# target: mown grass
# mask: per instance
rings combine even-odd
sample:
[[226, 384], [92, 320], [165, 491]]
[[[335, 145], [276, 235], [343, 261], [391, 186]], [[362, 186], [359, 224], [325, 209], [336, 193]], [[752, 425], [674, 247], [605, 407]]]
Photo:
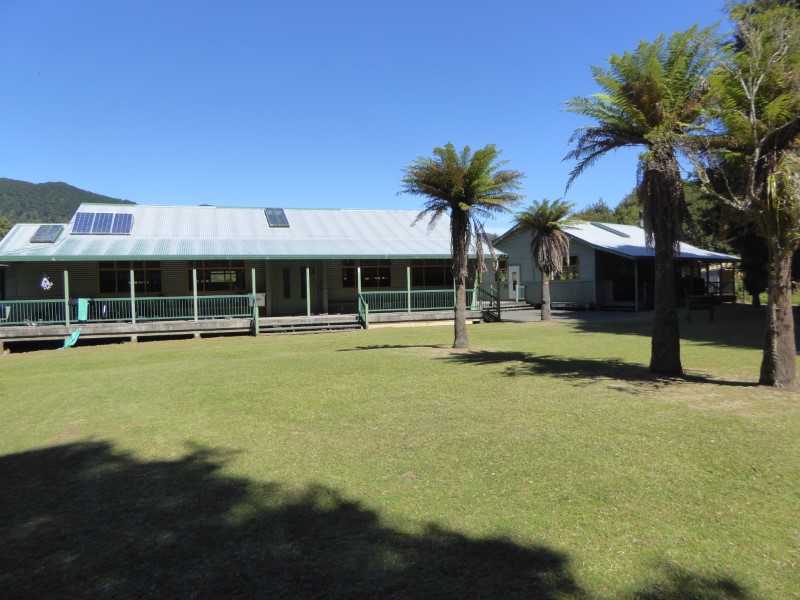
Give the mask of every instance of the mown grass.
[[682, 328], [684, 365], [691, 377], [681, 381], [654, 380], [648, 373], [648, 322], [487, 324], [470, 328], [471, 351], [452, 351], [450, 327], [413, 328], [301, 337], [227, 338], [89, 347], [6, 356], [0, 360], [0, 553], [2, 597], [123, 596], [447, 597], [638, 598], [792, 598], [800, 588], [800, 398], [797, 393], [757, 388], [762, 314], [745, 307], [729, 307], [711, 322], [700, 313]]

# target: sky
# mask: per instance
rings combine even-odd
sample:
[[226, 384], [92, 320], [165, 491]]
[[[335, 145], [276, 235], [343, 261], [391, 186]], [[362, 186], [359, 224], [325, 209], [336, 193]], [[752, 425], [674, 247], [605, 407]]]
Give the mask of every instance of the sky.
[[[563, 110], [565, 100], [598, 92], [589, 68], [664, 33], [717, 23], [726, 31], [724, 0], [574, 0], [567, 2], [520, 0], [273, 1], [269, 0], [0, 0], [0, 176], [35, 183], [62, 181], [86, 190], [139, 203], [260, 207], [418, 209], [424, 201], [418, 197], [398, 194], [403, 167], [447, 142], [476, 149], [495, 143], [510, 168], [525, 172], [524, 200], [564, 198], [582, 207], [602, 199], [613, 207], [635, 186], [636, 151], [625, 151], [603, 158], [564, 191], [572, 163], [563, 161], [571, 133], [590, 122]], [[504, 231], [512, 220], [506, 217], [487, 223], [487, 230]]]

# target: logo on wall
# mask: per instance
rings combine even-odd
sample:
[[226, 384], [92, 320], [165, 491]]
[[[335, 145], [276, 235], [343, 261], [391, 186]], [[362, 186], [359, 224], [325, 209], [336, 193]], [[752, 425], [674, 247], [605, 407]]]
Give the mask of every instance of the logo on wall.
[[54, 285], [50, 279], [47, 275], [44, 275], [40, 283], [41, 288], [45, 291], [49, 291], [53, 286]]

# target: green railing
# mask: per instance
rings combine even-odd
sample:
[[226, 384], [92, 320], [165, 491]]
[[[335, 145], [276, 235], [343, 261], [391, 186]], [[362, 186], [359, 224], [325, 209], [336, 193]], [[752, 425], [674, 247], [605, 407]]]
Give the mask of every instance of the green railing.
[[[63, 300], [1, 300], [0, 305], [0, 325], [20, 325], [51, 324], [65, 323], [66, 305]], [[75, 307], [70, 306], [70, 319], [74, 318]]]
[[[403, 312], [453, 309], [455, 305], [455, 293], [453, 289], [443, 290], [421, 290], [362, 292], [359, 298], [359, 304], [363, 301], [366, 305], [369, 312]], [[473, 306], [474, 290], [468, 289], [466, 293], [466, 303], [468, 307]]]
[[363, 297], [363, 295], [359, 295], [358, 302], [358, 312], [360, 321], [362, 325], [365, 329], [369, 329], [369, 307], [367, 303]]
[[478, 295], [478, 302], [483, 313], [492, 320], [497, 321], [501, 320], [501, 307], [499, 295], [497, 291], [494, 287], [490, 287], [488, 290], [481, 288], [477, 289]]
[[[132, 300], [128, 298], [96, 298], [75, 300], [67, 303], [63, 300], [0, 300], [0, 325], [31, 325], [66, 324], [65, 309], [69, 310], [69, 323], [92, 322], [125, 322], [134, 321], [175, 320], [244, 317], [253, 317], [254, 296], [250, 295], [221, 295], [210, 296], [139, 297]], [[195, 299], [197, 303], [197, 310], [195, 313]]]
[[206, 296], [198, 297], [198, 318], [248, 317], [252, 315], [253, 311], [252, 306], [254, 299], [252, 295], [230, 295], [226, 296]]
[[[86, 322], [121, 321], [131, 321], [131, 300], [128, 298], [100, 298], [96, 299], [89, 299], [87, 309]], [[75, 321], [82, 320], [75, 317], [81, 317], [79, 309], [77, 314], [73, 312], [71, 319]]]

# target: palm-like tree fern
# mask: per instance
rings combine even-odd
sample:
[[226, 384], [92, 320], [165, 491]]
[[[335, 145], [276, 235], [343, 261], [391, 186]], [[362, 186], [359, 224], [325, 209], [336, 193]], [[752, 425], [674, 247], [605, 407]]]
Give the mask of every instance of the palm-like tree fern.
[[483, 250], [484, 242], [491, 250], [491, 243], [484, 229], [484, 220], [498, 213], [506, 212], [523, 197], [516, 192], [521, 186], [522, 172], [501, 168], [509, 161], [497, 159], [500, 153], [492, 143], [473, 153], [468, 146], [458, 153], [451, 142], [442, 147], [434, 148], [432, 157], [419, 157], [409, 166], [404, 169], [401, 192], [427, 198], [416, 221], [429, 218], [431, 226], [444, 215], [450, 215], [452, 267], [456, 293], [455, 312], [455, 348], [465, 348], [469, 345], [466, 327], [466, 282], [470, 249], [475, 246], [478, 269], [484, 269]]
[[543, 201], [534, 201], [530, 207], [516, 214], [515, 219], [516, 227], [524, 231], [528, 231], [532, 234], [531, 253], [534, 264], [538, 267], [541, 273], [542, 296], [541, 319], [548, 320], [551, 316], [551, 305], [549, 281], [551, 276], [561, 273], [569, 256], [569, 239], [562, 229], [569, 225], [569, 216], [575, 205], [559, 199], [551, 202], [545, 198]]
[[720, 132], [709, 140], [705, 164], [698, 165], [697, 171], [709, 191], [740, 210], [755, 223], [768, 248], [768, 288], [767, 327], [759, 383], [774, 386], [797, 386], [796, 345], [792, 302], [791, 271], [792, 257], [800, 246], [800, 75], [800, 7], [786, 0], [774, 3], [760, 2], [733, 5], [730, 15], [736, 26], [736, 41], [711, 80], [715, 103], [712, 112], [719, 120]]
[[678, 244], [678, 237], [686, 210], [680, 172], [679, 155], [693, 147], [705, 131], [704, 110], [708, 93], [708, 76], [713, 65], [718, 45], [712, 29], [699, 30], [694, 27], [684, 32], [678, 32], [667, 38], [660, 36], [652, 43], [642, 42], [634, 52], [611, 56], [608, 69], [593, 66], [593, 78], [603, 91], [588, 97], [576, 97], [567, 102], [567, 110], [592, 119], [596, 124], [578, 129], [569, 140], [576, 146], [565, 158], [578, 160], [567, 185], [608, 152], [625, 147], [641, 148], [637, 176], [637, 192], [643, 211], [644, 226], [648, 242], [655, 250], [655, 307], [650, 369], [660, 374], [682, 375], [678, 322], [675, 298], [674, 254]]

